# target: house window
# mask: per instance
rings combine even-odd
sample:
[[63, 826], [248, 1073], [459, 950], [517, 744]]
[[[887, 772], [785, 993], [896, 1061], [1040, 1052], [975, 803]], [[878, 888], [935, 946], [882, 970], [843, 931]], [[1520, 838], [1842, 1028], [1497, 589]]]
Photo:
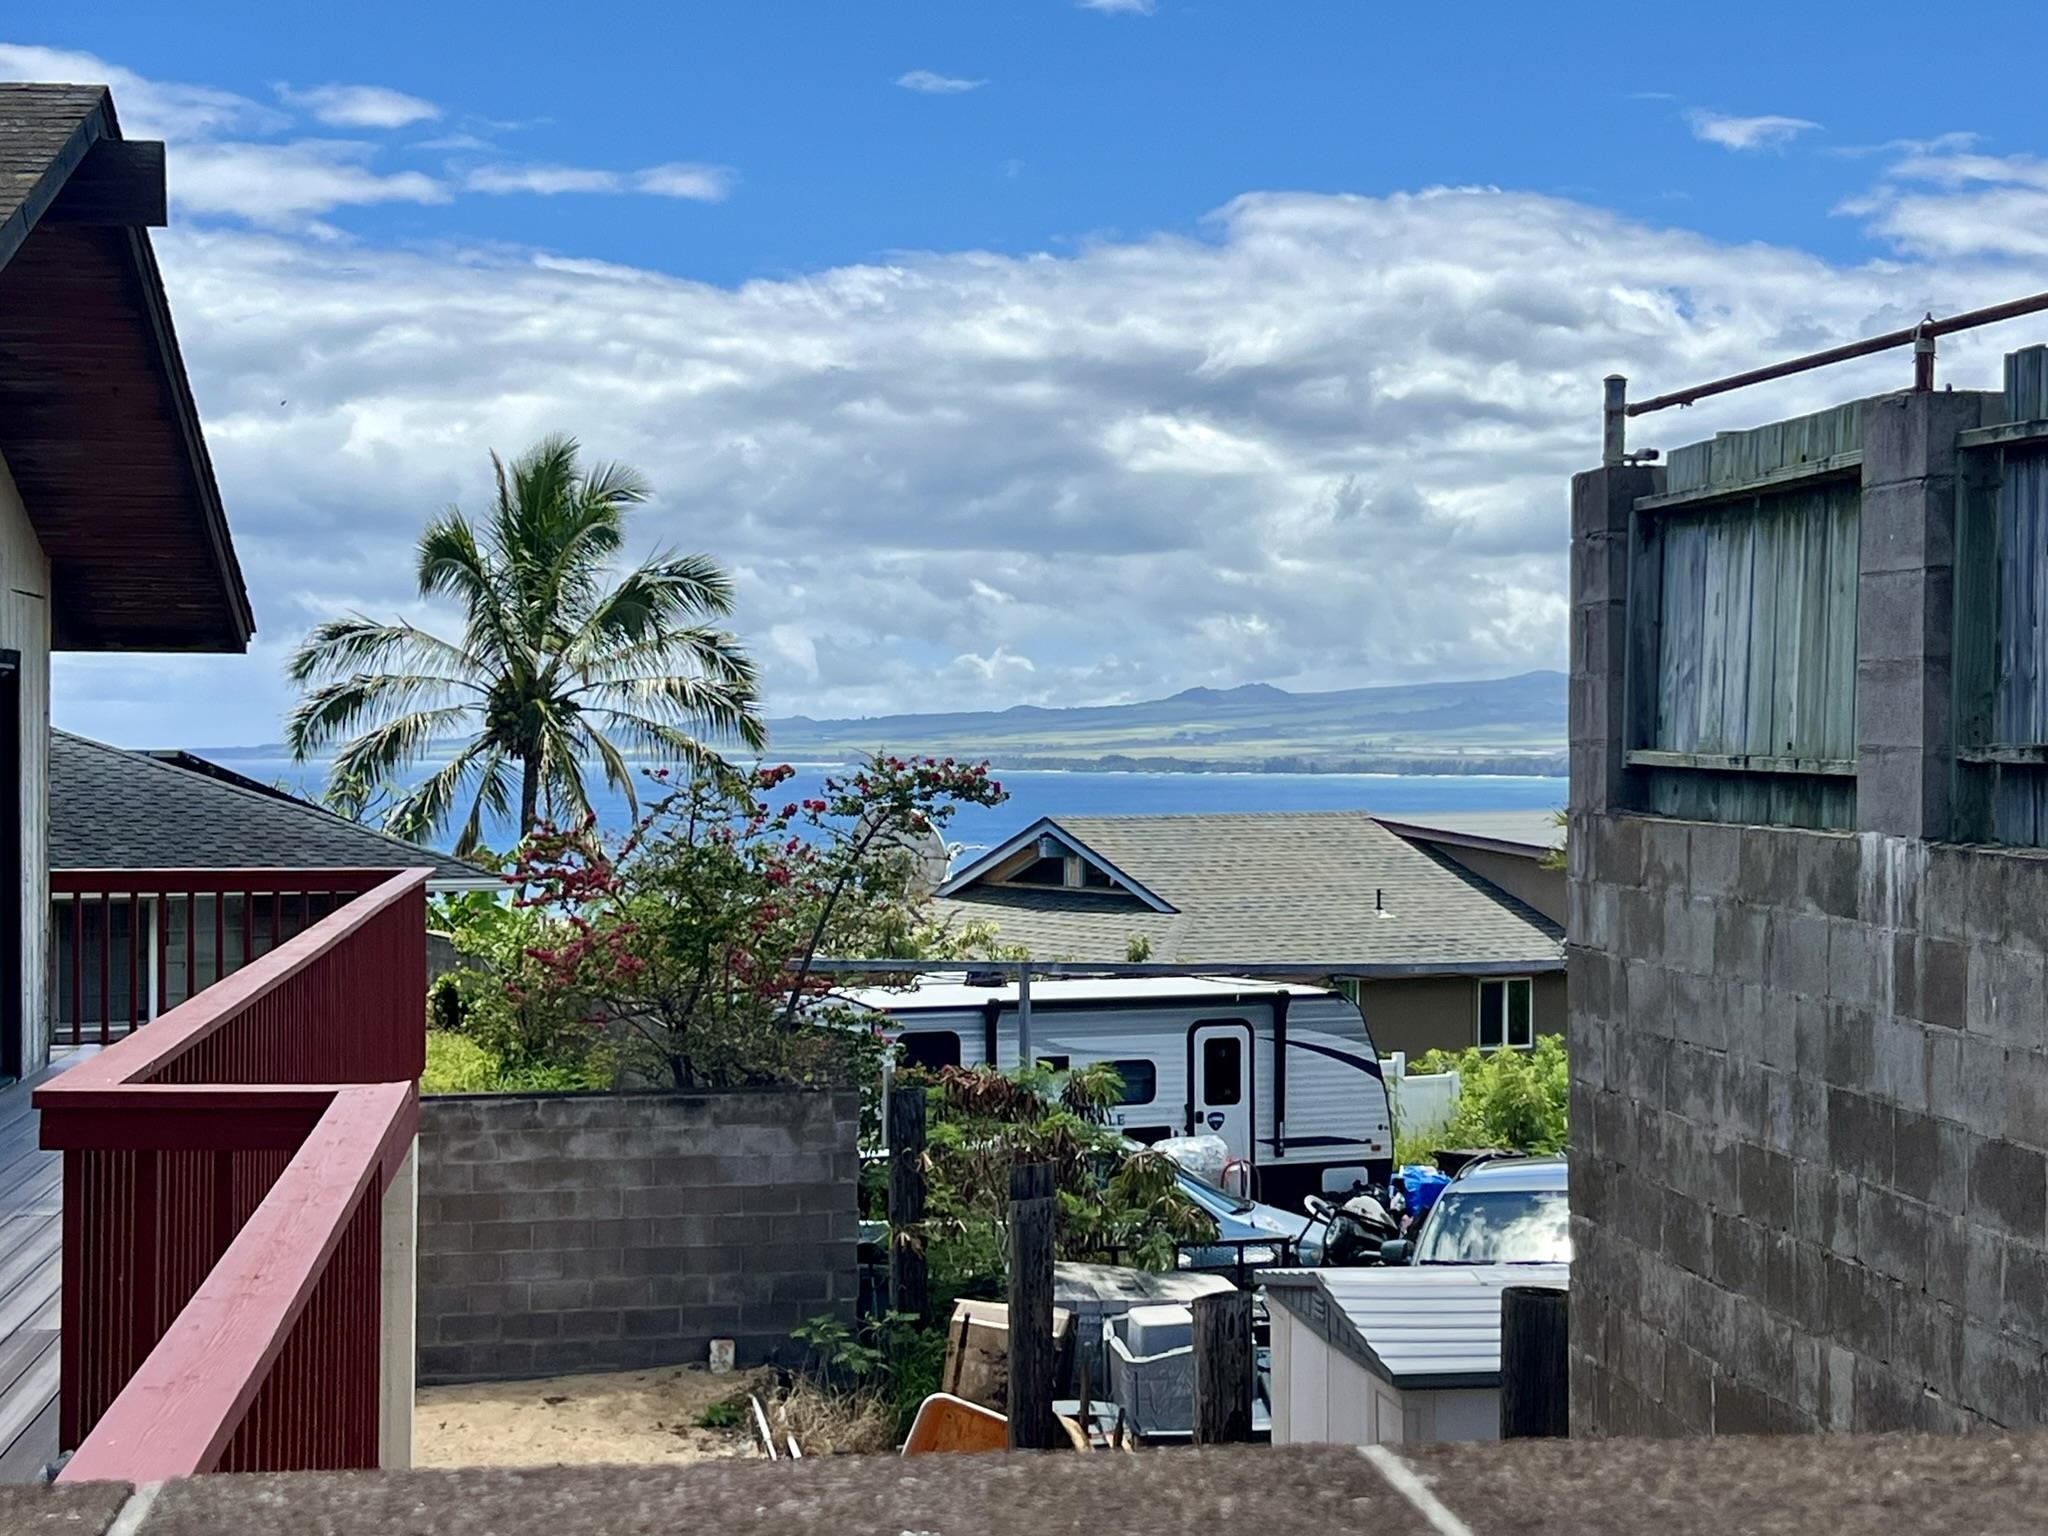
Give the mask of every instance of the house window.
[[1066, 861], [1063, 856], [1041, 857], [1007, 877], [1011, 883], [1038, 886], [1060, 887], [1066, 883]]
[[1483, 1051], [1504, 1048], [1526, 1049], [1533, 1045], [1533, 982], [1529, 977], [1482, 980], [1479, 984], [1477, 1044]]
[[1143, 1059], [1112, 1060], [1106, 1064], [1117, 1073], [1122, 1085], [1122, 1090], [1118, 1105], [1131, 1106], [1150, 1104], [1156, 1099], [1157, 1077], [1155, 1062]]
[[958, 1067], [961, 1063], [962, 1042], [958, 1032], [934, 1030], [903, 1034], [898, 1041], [901, 1063], [933, 1071], [949, 1067]]

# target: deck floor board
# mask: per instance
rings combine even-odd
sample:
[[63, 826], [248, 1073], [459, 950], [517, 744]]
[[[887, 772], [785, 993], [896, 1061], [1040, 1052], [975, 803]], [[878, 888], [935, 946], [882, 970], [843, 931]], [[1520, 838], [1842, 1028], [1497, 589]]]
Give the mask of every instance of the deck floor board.
[[57, 1455], [61, 1233], [61, 1155], [37, 1145], [38, 1118], [29, 1099], [33, 1089], [79, 1057], [70, 1052], [33, 1079], [0, 1088], [0, 1482], [31, 1481]]

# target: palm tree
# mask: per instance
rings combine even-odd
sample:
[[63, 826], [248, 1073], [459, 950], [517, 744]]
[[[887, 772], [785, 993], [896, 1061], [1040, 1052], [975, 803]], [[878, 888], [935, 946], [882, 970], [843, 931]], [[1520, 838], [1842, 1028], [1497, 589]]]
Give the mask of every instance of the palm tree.
[[478, 848], [485, 815], [510, 816], [516, 791], [520, 834], [531, 832], [542, 814], [589, 812], [582, 765], [593, 760], [638, 810], [626, 753], [639, 750], [691, 765], [718, 759], [701, 736], [723, 737], [758, 751], [764, 744], [753, 663], [731, 633], [704, 621], [730, 613], [733, 587], [726, 573], [706, 556], [658, 554], [608, 586], [628, 507], [646, 500], [649, 488], [638, 472], [620, 465], [581, 466], [575, 439], [552, 435], [507, 468], [495, 453], [496, 504], [480, 524], [453, 507], [430, 523], [418, 543], [418, 588], [422, 598], [453, 598], [465, 613], [461, 638], [449, 641], [405, 621], [383, 623], [358, 615], [320, 624], [289, 663], [290, 676], [307, 690], [287, 721], [287, 744], [299, 761], [347, 737], [332, 766], [337, 778], [379, 784], [450, 736], [468, 736], [454, 756], [392, 807], [385, 824], [399, 835], [423, 839], [446, 826], [461, 799], [470, 802], [455, 848], [460, 855]]

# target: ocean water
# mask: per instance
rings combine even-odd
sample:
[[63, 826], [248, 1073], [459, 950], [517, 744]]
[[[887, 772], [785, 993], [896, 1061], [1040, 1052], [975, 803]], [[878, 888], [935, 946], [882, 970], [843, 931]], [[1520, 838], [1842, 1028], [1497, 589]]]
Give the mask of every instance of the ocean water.
[[[998, 844], [1042, 817], [1215, 812], [1357, 810], [1410, 819], [1486, 811], [1552, 811], [1566, 804], [1567, 781], [1560, 777], [1253, 773], [1083, 772], [1020, 770], [995, 773], [1009, 797], [996, 807], [962, 806], [946, 830], [947, 840], [969, 853]], [[324, 763], [296, 764], [275, 755], [216, 752], [208, 755], [239, 773], [315, 797], [326, 780]], [[624, 795], [601, 784], [594, 768], [590, 777], [601, 825], [609, 832], [624, 831], [632, 818]], [[799, 763], [794, 779], [777, 794], [777, 799], [798, 799], [817, 794], [831, 766]], [[513, 839], [509, 823], [491, 825], [486, 840], [494, 847], [506, 847]]]

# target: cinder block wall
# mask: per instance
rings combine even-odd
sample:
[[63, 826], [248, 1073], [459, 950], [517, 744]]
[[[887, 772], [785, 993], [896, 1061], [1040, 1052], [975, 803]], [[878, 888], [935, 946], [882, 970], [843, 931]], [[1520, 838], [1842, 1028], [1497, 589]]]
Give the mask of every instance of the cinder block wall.
[[1598, 1434], [1926, 1429], [2043, 1423], [2048, 1312], [2048, 1039], [2043, 1036], [2044, 956], [2048, 956], [2048, 858], [1884, 837], [1603, 816], [1581, 822], [1581, 909], [1571, 956], [1573, 1081], [1573, 1427]]
[[734, 1337], [743, 1363], [790, 1356], [789, 1330], [822, 1313], [850, 1319], [857, 1297], [858, 1098], [850, 1092], [765, 1090], [696, 1094], [434, 1097], [422, 1102], [419, 1230], [419, 1370], [422, 1381], [505, 1379], [702, 1361], [713, 1337]]
[[1572, 1432], [1636, 1434], [2037, 1426], [2048, 1420], [2048, 855], [1958, 843], [1950, 613], [1969, 598], [1953, 586], [1959, 436], [1997, 401], [1962, 393], [1897, 396], [1864, 403], [1853, 832], [1657, 817], [1630, 758], [1629, 584], [1634, 501], [1662, 489], [1658, 471], [1615, 465], [1574, 480], [1570, 1011], [1573, 1231]]

